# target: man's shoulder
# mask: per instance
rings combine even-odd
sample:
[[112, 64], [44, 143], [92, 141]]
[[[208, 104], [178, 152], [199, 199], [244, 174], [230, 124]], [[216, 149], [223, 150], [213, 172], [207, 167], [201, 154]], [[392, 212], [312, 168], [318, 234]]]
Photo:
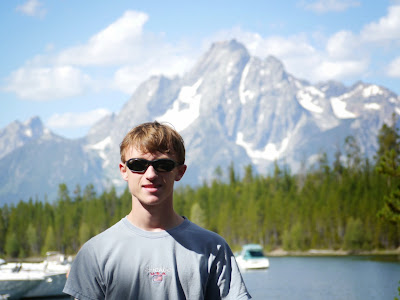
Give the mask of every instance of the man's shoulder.
[[102, 243], [103, 240], [107, 240], [109, 242], [115, 239], [119, 239], [120, 235], [125, 233], [124, 232], [122, 219], [120, 221], [91, 238], [87, 243], [93, 244]]
[[190, 222], [188, 228], [190, 230], [191, 234], [196, 234], [201, 235], [208, 238], [213, 239], [220, 239], [224, 240], [222, 236], [215, 232], [204, 228], [192, 222]]
[[188, 224], [184, 231], [181, 233], [181, 237], [185, 240], [185, 244], [187, 243], [194, 244], [198, 244], [202, 247], [209, 248], [213, 248], [221, 246], [228, 246], [227, 242], [222, 236], [217, 233], [210, 230], [204, 228], [192, 222], [188, 221]]

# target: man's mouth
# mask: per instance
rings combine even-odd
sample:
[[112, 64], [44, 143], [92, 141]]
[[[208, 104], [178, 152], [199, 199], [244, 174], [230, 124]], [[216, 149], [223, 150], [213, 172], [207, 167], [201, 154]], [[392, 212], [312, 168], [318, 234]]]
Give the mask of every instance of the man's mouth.
[[147, 184], [142, 186], [144, 187], [142, 188], [146, 188], [144, 189], [151, 191], [155, 191], [157, 190], [162, 186], [158, 184]]

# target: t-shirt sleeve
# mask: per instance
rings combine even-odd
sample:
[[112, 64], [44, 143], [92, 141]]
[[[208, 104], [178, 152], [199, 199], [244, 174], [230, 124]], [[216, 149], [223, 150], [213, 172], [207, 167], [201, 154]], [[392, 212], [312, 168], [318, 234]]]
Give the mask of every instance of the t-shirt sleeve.
[[93, 248], [89, 240], [82, 248], [81, 248], [73, 262], [63, 292], [81, 300], [99, 300], [105, 298], [105, 287], [103, 275]]
[[248, 292], [239, 269], [237, 265], [236, 260], [230, 248], [227, 244], [223, 244], [220, 248], [211, 266], [210, 275], [207, 286], [205, 299], [232, 299], [239, 300], [251, 299], [251, 296]]

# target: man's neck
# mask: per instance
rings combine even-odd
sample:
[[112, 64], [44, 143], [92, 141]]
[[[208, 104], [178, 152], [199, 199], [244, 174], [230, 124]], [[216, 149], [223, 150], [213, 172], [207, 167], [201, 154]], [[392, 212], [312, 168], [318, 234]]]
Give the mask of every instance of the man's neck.
[[185, 220], [172, 209], [174, 208], [155, 206], [144, 206], [140, 204], [139, 205], [133, 201], [132, 210], [127, 217], [130, 222], [135, 226], [141, 229], [148, 231], [161, 231], [170, 229], [175, 227], [181, 224]]

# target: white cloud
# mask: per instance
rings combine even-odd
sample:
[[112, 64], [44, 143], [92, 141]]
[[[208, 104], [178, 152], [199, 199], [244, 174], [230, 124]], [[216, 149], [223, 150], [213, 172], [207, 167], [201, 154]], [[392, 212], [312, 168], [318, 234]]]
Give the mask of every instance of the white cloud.
[[328, 38], [325, 49], [317, 49], [305, 36], [298, 36], [286, 38], [280, 37], [270, 38], [266, 38], [264, 42], [260, 44], [263, 48], [283, 61], [286, 69], [297, 77], [309, 80], [316, 82], [330, 79], [341, 80], [348, 79], [354, 76], [360, 76], [365, 72], [368, 67], [368, 55], [359, 49], [360, 45], [356, 37], [350, 32], [341, 31]]
[[114, 74], [113, 83], [113, 88], [121, 91], [127, 94], [132, 94], [138, 85], [153, 75], [163, 75], [169, 77], [173, 77], [182, 74], [187, 68], [187, 67], [192, 65], [193, 61], [187, 57], [183, 56], [167, 56], [154, 58], [153, 60], [145, 60], [142, 62], [134, 65], [130, 65], [119, 68]]
[[244, 32], [240, 28], [236, 28], [231, 32], [221, 32], [215, 37], [222, 40], [222, 36], [227, 36], [230, 38], [236, 37], [240, 42], [244, 43], [251, 54], [262, 58], [271, 55], [275, 56], [279, 59], [282, 60], [287, 71], [299, 78], [310, 80], [315, 82], [333, 79], [339, 80], [346, 79], [363, 74], [368, 66], [368, 60], [366, 55], [361, 55], [362, 52], [357, 50], [360, 45], [357, 37], [350, 32], [342, 31], [333, 35], [326, 40], [325, 48], [319, 49], [314, 46], [311, 41], [305, 34], [301, 34], [288, 37], [276, 36], [263, 38], [259, 34]]
[[[180, 43], [172, 45], [166, 42], [164, 36], [150, 33], [143, 31], [143, 27], [149, 18], [145, 13], [133, 11], [126, 11], [121, 17], [104, 29], [94, 35], [84, 44], [71, 47], [54, 54], [49, 53], [38, 55], [10, 75], [8, 81], [8, 86], [5, 90], [16, 93], [19, 98], [38, 100], [48, 100], [74, 96], [82, 93], [88, 89], [94, 90], [112, 88], [131, 94], [138, 85], [150, 76], [155, 74], [174, 75], [181, 75], [187, 68], [193, 64], [197, 50]], [[105, 66], [109, 68], [109, 78], [94, 79], [96, 75], [96, 67], [100, 68]], [[89, 78], [89, 72], [94, 75]]]
[[387, 74], [391, 77], [396, 77], [400, 78], [400, 56], [391, 61], [388, 67], [388, 69]]
[[400, 38], [400, 5], [395, 5], [388, 8], [388, 12], [387, 16], [382, 17], [378, 22], [373, 22], [365, 26], [362, 31], [361, 34], [362, 39], [367, 42], [393, 41], [398, 41]]
[[57, 66], [52, 68], [40, 67], [31, 67], [23, 67], [13, 72], [8, 79], [8, 85], [5, 89], [6, 91], [13, 92], [20, 98], [30, 100], [53, 100], [62, 98], [75, 96], [83, 93], [91, 81], [88, 75], [85, 74], [78, 69], [68, 66]]
[[[287, 71], [297, 77], [315, 82], [326, 80], [360, 80], [372, 75], [378, 75], [379, 70], [371, 65], [371, 58], [384, 60], [382, 48], [378, 43], [371, 46], [371, 42], [379, 38], [391, 42], [391, 47], [385, 47], [386, 55], [390, 55], [389, 51], [395, 54], [400, 45], [400, 6], [393, 6], [388, 9], [388, 14], [377, 21], [366, 24], [361, 32], [354, 32], [347, 30], [341, 30], [327, 37], [305, 33], [291, 36], [275, 36], [263, 37], [258, 33], [244, 31], [237, 27], [229, 31], [221, 31], [214, 36], [214, 40], [218, 40], [235, 38], [245, 44], [251, 54], [263, 58], [272, 54], [282, 61]], [[394, 60], [389, 66], [387, 75], [397, 77], [399, 72], [399, 60]]]
[[252, 55], [263, 57], [269, 55], [273, 55], [280, 59], [287, 56], [299, 55], [300, 56], [307, 56], [314, 55], [316, 51], [307, 39], [307, 35], [303, 34], [293, 35], [288, 37], [278, 36], [270, 36], [265, 38], [257, 33], [244, 31], [239, 27], [234, 27], [233, 29], [220, 31], [214, 34], [211, 38], [207, 40], [207, 48], [210, 42], [223, 40], [236, 39], [245, 45]]
[[187, 49], [187, 45], [179, 44], [172, 45], [166, 42], [163, 34], [155, 34], [148, 32], [144, 32], [143, 27], [149, 18], [147, 14], [141, 12], [131, 11], [126, 11], [121, 17], [101, 31], [90, 38], [86, 44], [69, 48], [61, 52], [53, 58], [48, 57], [38, 58], [38, 63], [42, 60], [57, 64], [66, 64], [80, 66], [122, 66], [131, 65], [138, 66], [139, 70], [146, 68], [154, 69], [168, 72], [175, 71], [175, 73], [182, 73], [182, 63], [178, 63], [176, 68], [168, 61], [178, 62], [177, 58], [187, 61], [188, 54]]
[[306, 79], [313, 80], [311, 69], [320, 63], [323, 54], [314, 47], [308, 40], [306, 36], [302, 34], [297, 36], [283, 37], [278, 36], [268, 37], [261, 41], [259, 41], [252, 51], [248, 50], [254, 55], [264, 57], [268, 55], [273, 55], [283, 62], [286, 69], [297, 77]]
[[132, 11], [126, 11], [123, 16], [98, 33], [91, 37], [86, 44], [69, 48], [63, 51], [54, 58], [54, 62], [60, 64], [69, 64], [85, 66], [88, 65], [104, 65], [121, 64], [143, 57], [146, 52], [146, 39], [143, 35], [143, 25], [148, 21], [148, 16], [144, 13]]
[[37, 0], [28, 0], [27, 2], [21, 5], [17, 6], [16, 10], [22, 13], [23, 14], [30, 16], [39, 17], [44, 17], [45, 13], [46, 15], [46, 11], [43, 7], [43, 4]]
[[360, 2], [358, 1], [344, 0], [318, 0], [320, 1], [308, 2], [304, 1], [300, 2], [300, 6], [304, 7], [307, 10], [313, 11], [317, 13], [324, 13], [333, 11], [334, 12], [338, 12], [347, 10], [348, 8], [360, 6]]
[[304, 57], [309, 56], [316, 54], [315, 48], [309, 43], [304, 35], [299, 35], [297, 36], [292, 36], [285, 38], [277, 36], [269, 37], [264, 40], [264, 41], [259, 43], [259, 47], [258, 52], [262, 49], [271, 53], [271, 55], [277, 56], [278, 58], [282, 58], [295, 55]]
[[327, 40], [325, 50], [321, 52], [320, 61], [310, 69], [311, 74], [309, 76], [314, 80], [328, 80], [330, 79], [343, 80], [360, 77], [367, 72], [369, 64], [369, 56], [368, 51], [365, 51], [358, 36], [352, 32], [343, 30], [334, 34]]
[[327, 42], [326, 47], [327, 54], [332, 58], [339, 59], [353, 58], [356, 52], [358, 57], [360, 53], [360, 41], [356, 35], [349, 31], [339, 31], [330, 37]]
[[54, 114], [47, 120], [46, 124], [49, 128], [56, 129], [61, 129], [76, 128], [90, 126], [111, 113], [108, 109], [100, 108], [90, 111], [86, 112], [74, 113], [69, 112], [60, 114]]
[[[143, 29], [149, 18], [147, 14], [135, 11], [127, 11], [117, 20], [89, 38], [86, 43], [68, 48], [55, 54], [48, 51], [44, 54], [36, 56], [9, 76], [7, 91], [15, 92], [19, 98], [38, 100], [65, 98], [81, 94], [89, 89], [116, 89], [128, 94], [132, 93], [139, 84], [154, 74], [162, 74], [168, 76], [181, 75], [191, 67], [200, 53], [208, 49], [210, 42], [225, 40], [234, 38], [243, 43], [251, 54], [263, 58], [271, 54], [281, 60], [288, 71], [299, 78], [315, 81], [334, 79], [341, 80], [366, 78], [364, 77], [372, 71], [368, 70], [370, 58], [374, 56], [374, 47], [369, 47], [372, 40], [380, 36], [396, 41], [400, 39], [400, 6], [393, 6], [388, 9], [388, 14], [377, 21], [366, 25], [360, 33], [343, 30], [326, 37], [316, 39], [312, 34], [302, 33], [289, 36], [272, 36], [264, 37], [257, 33], [245, 31], [238, 27], [228, 30], [218, 32], [204, 41], [203, 48], [176, 43], [172, 45], [167, 42], [162, 34], [147, 32]], [[323, 4], [331, 10], [339, 10], [358, 5], [357, 1], [315, 1], [308, 4], [316, 7]], [[388, 72], [392, 76], [397, 75], [398, 61], [393, 61]], [[106, 66], [109, 73], [96, 73], [97, 69]], [[98, 74], [102, 74], [103, 78], [95, 78]]]
[[362, 60], [341, 60], [337, 61], [325, 60], [319, 64], [312, 69], [309, 77], [316, 81], [321, 81], [333, 79], [342, 80], [357, 77], [366, 72], [368, 65], [368, 61]]

